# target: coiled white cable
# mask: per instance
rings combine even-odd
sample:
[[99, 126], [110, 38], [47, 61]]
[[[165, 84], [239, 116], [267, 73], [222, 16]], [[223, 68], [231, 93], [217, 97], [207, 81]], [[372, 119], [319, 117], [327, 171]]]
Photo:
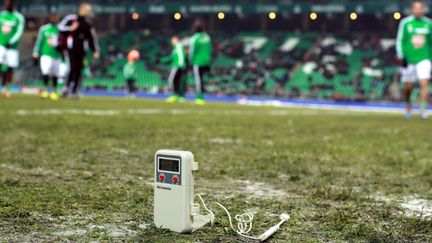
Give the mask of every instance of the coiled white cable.
[[250, 239], [259, 240], [257, 237], [246, 235], [251, 231], [253, 224], [253, 214], [251, 213], [238, 214], [234, 217], [237, 221], [237, 228], [235, 228], [232, 222], [232, 218], [231, 215], [227, 209], [221, 204], [215, 201], [215, 205], [217, 205], [223, 209], [226, 213], [228, 217], [230, 226], [233, 231], [242, 236]]
[[[237, 228], [235, 228], [233, 224], [231, 215], [225, 206], [217, 202], [213, 203], [220, 207], [224, 210], [228, 217], [231, 229], [239, 235], [243, 237], [255, 240], [264, 241], [277, 231], [282, 224], [291, 217], [287, 214], [281, 214], [280, 217], [281, 221], [277, 224], [258, 237], [248, 235], [251, 230], [252, 230], [254, 217], [253, 213], [248, 213], [238, 214], [234, 217], [237, 222]], [[209, 213], [210, 217], [211, 224], [213, 225], [215, 219], [215, 215], [206, 205], [203, 199], [199, 193], [197, 196], [200, 200], [205, 210]]]

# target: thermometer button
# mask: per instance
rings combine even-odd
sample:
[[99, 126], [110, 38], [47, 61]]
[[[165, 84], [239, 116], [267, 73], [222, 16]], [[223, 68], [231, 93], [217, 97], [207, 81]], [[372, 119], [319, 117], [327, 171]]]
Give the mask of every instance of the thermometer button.
[[179, 177], [178, 176], [174, 176], [172, 179], [172, 182], [176, 184], [178, 183], [179, 179]]

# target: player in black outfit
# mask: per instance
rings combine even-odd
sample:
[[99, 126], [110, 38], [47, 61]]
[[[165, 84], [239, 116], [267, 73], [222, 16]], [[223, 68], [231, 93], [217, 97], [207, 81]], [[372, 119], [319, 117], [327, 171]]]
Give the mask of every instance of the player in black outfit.
[[81, 81], [81, 76], [84, 65], [84, 59], [87, 45], [92, 52], [94, 59], [98, 59], [100, 55], [96, 33], [94, 27], [89, 23], [87, 19], [92, 13], [92, 6], [87, 3], [82, 3], [79, 7], [78, 14], [67, 15], [59, 24], [59, 28], [63, 33], [63, 42], [61, 37], [60, 40], [60, 45], [64, 45], [67, 50], [70, 64], [70, 71], [69, 76], [63, 95], [65, 98], [69, 93], [69, 89], [73, 84], [72, 91], [72, 97], [76, 99], [79, 98], [78, 94]]

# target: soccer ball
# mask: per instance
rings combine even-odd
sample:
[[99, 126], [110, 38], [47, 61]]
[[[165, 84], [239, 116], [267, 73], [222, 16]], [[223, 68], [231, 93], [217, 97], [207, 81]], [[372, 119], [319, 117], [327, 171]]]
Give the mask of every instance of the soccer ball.
[[128, 58], [129, 61], [135, 61], [140, 59], [140, 55], [138, 51], [136, 50], [131, 50], [128, 54], [127, 58]]

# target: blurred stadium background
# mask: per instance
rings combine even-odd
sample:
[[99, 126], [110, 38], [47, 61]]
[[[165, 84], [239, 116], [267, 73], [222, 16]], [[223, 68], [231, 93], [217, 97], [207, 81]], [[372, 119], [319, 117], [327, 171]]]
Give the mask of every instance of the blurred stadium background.
[[[84, 85], [85, 90], [122, 91], [125, 83], [122, 74], [122, 68], [126, 61], [127, 52], [137, 48], [141, 54], [141, 63], [137, 83], [138, 89], [143, 92], [160, 93], [167, 91], [168, 66], [158, 64], [158, 60], [170, 52], [170, 36], [178, 34], [186, 39], [191, 35], [190, 27], [197, 16], [205, 19], [215, 47], [211, 78], [207, 79], [209, 93], [217, 95], [263, 95], [279, 97], [344, 100], [355, 101], [401, 101], [402, 97], [395, 59], [395, 38], [399, 20], [409, 12], [409, 1], [370, 0], [366, 1], [338, 0], [304, 1], [297, 0], [251, 1], [207, 1], [143, 1], [110, 0], [106, 1], [92, 1], [95, 10], [94, 23], [99, 34], [102, 58], [94, 64], [89, 56]], [[54, 9], [62, 15], [76, 11], [76, 1], [23, 1], [18, 2], [18, 9], [27, 17], [27, 29], [21, 45], [22, 64], [16, 79], [20, 87], [37, 88], [42, 86], [38, 68], [32, 65], [31, 52], [39, 27], [45, 23], [47, 14]], [[193, 91], [193, 78], [189, 76], [190, 90]], [[414, 98], [419, 94], [416, 89]]]
[[[167, 97], [169, 66], [159, 60], [171, 52], [170, 37], [180, 35], [186, 43], [192, 34], [191, 27], [198, 17], [205, 20], [214, 45], [212, 75], [206, 80], [210, 99], [252, 104], [277, 104], [273, 106], [250, 106], [209, 102], [205, 107], [180, 102], [172, 104], [153, 99], [121, 99], [113, 97], [86, 97], [79, 102], [69, 98], [50, 103], [33, 95], [14, 94], [11, 99], [0, 99], [0, 242], [246, 242], [230, 229], [228, 219], [219, 211], [214, 227], [207, 227], [192, 234], [177, 234], [153, 226], [154, 152], [165, 147], [192, 151], [201, 165], [196, 177], [196, 192], [203, 193], [207, 202], [221, 202], [234, 213], [251, 212], [255, 214], [253, 234], [262, 233], [278, 221], [276, 213], [287, 211], [292, 217], [269, 242], [432, 242], [432, 141], [430, 121], [403, 118], [402, 88], [399, 78], [395, 47], [395, 38], [400, 19], [409, 14], [410, 1], [390, 0], [176, 0], [92, 0], [95, 14], [92, 19], [98, 33], [102, 57], [95, 61], [88, 55], [83, 86], [85, 94], [124, 95], [123, 69], [129, 51], [136, 48], [141, 53], [137, 96]], [[36, 94], [43, 86], [40, 70], [34, 63], [32, 52], [39, 27], [45, 23], [49, 12], [55, 10], [62, 17], [77, 11], [77, 0], [19, 0], [17, 8], [26, 18], [26, 30], [20, 46], [21, 64], [14, 76], [13, 90]], [[194, 93], [193, 76], [188, 74], [189, 92]], [[413, 99], [417, 99], [419, 91], [417, 87]]]

